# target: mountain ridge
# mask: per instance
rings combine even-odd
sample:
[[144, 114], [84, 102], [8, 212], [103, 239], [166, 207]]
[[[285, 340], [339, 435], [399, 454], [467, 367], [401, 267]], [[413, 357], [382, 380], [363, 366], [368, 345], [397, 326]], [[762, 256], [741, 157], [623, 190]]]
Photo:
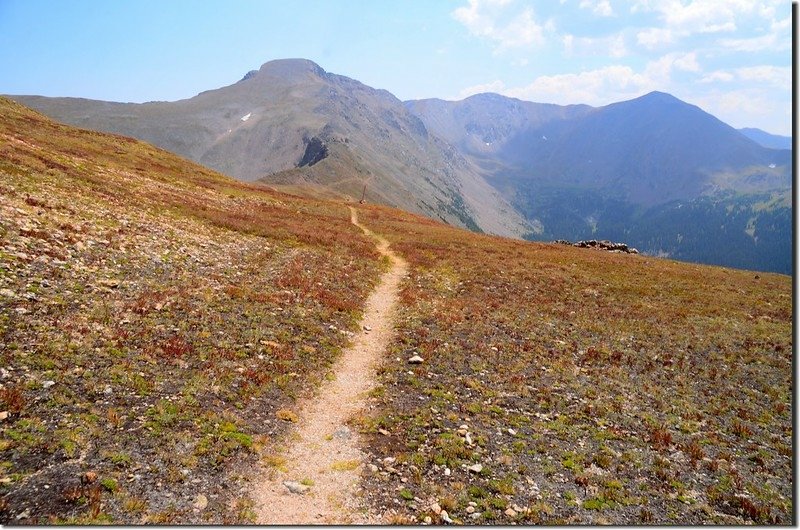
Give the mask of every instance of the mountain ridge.
[[[169, 103], [131, 104], [18, 96], [14, 98], [67, 123], [141, 138], [236, 178], [274, 183], [285, 181], [286, 175], [305, 171], [304, 178], [321, 186], [332, 186], [336, 192], [360, 197], [364, 183], [368, 185], [369, 199], [403, 208], [461, 226], [519, 238], [528, 229], [526, 221], [489, 186], [467, 160], [436, 138], [431, 138], [421, 121], [406, 110], [401, 101], [385, 90], [374, 89], [347, 77], [325, 72], [319, 65], [308, 60], [286, 59], [264, 63], [259, 70], [226, 87], [205, 91], [191, 98]], [[326, 173], [298, 168], [311, 141], [339, 146], [329, 150], [330, 165], [337, 171]]]
[[[306, 59], [285, 59], [266, 62], [231, 85], [206, 91], [186, 100], [132, 104], [16, 95], [16, 99], [67, 123], [141, 138], [229, 175], [298, 191], [305, 186], [314, 194], [355, 197], [398, 207], [473, 230], [529, 239], [607, 239], [627, 241], [646, 253], [763, 270], [772, 260], [783, 273], [791, 269], [784, 211], [791, 178], [791, 151], [767, 149], [696, 106], [660, 91], [600, 107], [535, 103], [490, 93], [477, 94], [460, 101], [431, 99], [402, 102], [391, 93], [331, 72]], [[746, 251], [718, 248], [706, 256], [700, 249], [705, 238], [736, 241]], [[679, 226], [686, 211], [695, 212], [689, 224], [700, 231], [690, 238]], [[665, 223], [671, 243], [649, 229], [654, 219]], [[727, 224], [718, 220], [739, 209], [750, 213]]]

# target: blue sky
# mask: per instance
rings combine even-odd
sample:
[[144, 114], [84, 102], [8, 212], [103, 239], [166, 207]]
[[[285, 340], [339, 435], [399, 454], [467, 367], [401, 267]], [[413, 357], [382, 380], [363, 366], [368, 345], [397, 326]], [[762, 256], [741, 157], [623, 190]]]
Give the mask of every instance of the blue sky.
[[82, 97], [118, 101], [177, 100], [238, 81], [246, 72], [272, 59], [299, 57], [313, 60], [328, 71], [352, 77], [374, 87], [387, 89], [403, 100], [432, 97], [457, 99], [488, 90], [530, 101], [561, 104], [584, 103], [597, 106], [635, 97], [653, 90], [666, 91], [709, 112], [735, 127], [754, 126], [783, 136], [791, 134], [791, 4], [784, 0], [345, 0], [274, 1], [270, 0], [0, 0], [0, 93]]

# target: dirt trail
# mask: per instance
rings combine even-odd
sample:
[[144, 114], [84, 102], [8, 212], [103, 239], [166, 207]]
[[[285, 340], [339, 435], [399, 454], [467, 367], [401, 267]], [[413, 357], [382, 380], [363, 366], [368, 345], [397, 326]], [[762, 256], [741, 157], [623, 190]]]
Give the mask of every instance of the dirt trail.
[[[376, 367], [391, 338], [393, 327], [391, 323], [400, 283], [407, 270], [407, 264], [389, 249], [389, 243], [359, 223], [355, 208], [350, 207], [352, 223], [369, 236], [376, 239], [379, 252], [390, 259], [391, 267], [381, 278], [379, 285], [367, 300], [365, 314], [352, 344], [333, 367], [336, 378], [323, 384], [314, 398], [301, 405], [296, 433], [289, 435], [284, 471], [273, 468], [266, 469], [253, 495], [256, 504], [257, 524], [379, 524], [378, 517], [367, 513], [359, 504], [356, 493], [365, 455], [359, 449], [359, 435], [346, 426], [347, 420], [364, 407], [368, 391], [374, 387]], [[312, 484], [305, 493], [291, 493], [284, 481]]]

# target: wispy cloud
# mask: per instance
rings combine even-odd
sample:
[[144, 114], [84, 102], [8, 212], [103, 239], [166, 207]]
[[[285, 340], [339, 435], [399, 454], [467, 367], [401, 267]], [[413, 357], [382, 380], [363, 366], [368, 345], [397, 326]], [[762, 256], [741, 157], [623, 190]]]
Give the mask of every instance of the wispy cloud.
[[564, 49], [566, 55], [603, 56], [618, 59], [627, 56], [629, 52], [627, 48], [625, 38], [622, 32], [604, 37], [577, 37], [568, 33], [562, 37], [562, 42]]
[[502, 51], [510, 48], [529, 47], [544, 43], [544, 27], [537, 22], [532, 8], [528, 7], [519, 8], [513, 4], [512, 0], [468, 0], [468, 4], [454, 10], [451, 14], [459, 22], [464, 25], [472, 35], [489, 40], [494, 43], [496, 51]]
[[589, 9], [596, 15], [605, 17], [614, 16], [614, 12], [609, 0], [581, 0], [579, 7], [583, 9]]

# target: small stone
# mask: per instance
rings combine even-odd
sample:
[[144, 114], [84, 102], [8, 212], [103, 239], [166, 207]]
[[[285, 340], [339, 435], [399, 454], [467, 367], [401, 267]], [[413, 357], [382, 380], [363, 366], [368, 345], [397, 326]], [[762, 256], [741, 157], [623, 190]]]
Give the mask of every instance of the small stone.
[[27, 509], [22, 512], [16, 516], [16, 520], [26, 519], [30, 518], [30, 509]]
[[475, 507], [477, 506], [477, 503], [473, 501], [470, 501], [468, 504], [469, 506], [474, 508]]
[[509, 517], [513, 517], [512, 518], [517, 516], [517, 512], [512, 508], [508, 508], [504, 513]]
[[293, 494], [305, 494], [310, 488], [309, 486], [292, 481], [283, 481], [283, 485]]
[[467, 514], [471, 514], [475, 512], [476, 510], [477, 509], [473, 506], [468, 506], [465, 510]]
[[365, 332], [369, 332], [373, 329], [369, 326], [365, 325], [364, 324], [363, 329]]
[[484, 467], [480, 464], [475, 464], [467, 468], [469, 471], [477, 474], [482, 472], [483, 468]]
[[429, 516], [425, 516], [423, 520], [423, 523], [427, 525], [433, 524], [432, 523], [432, 518]]
[[379, 468], [374, 464], [370, 464], [369, 463], [368, 468], [371, 473], [375, 473], [378, 472]]
[[203, 494], [198, 494], [194, 500], [193, 507], [198, 510], [202, 511], [207, 507], [208, 501], [207, 497]]
[[14, 291], [13, 291], [9, 289], [0, 289], [0, 296], [11, 298], [13, 298], [16, 296]]
[[86, 484], [91, 484], [97, 481], [98, 475], [95, 471], [86, 471], [81, 477], [81, 483]]
[[508, 430], [508, 434], [512, 436], [515, 436], [517, 433], [518, 432], [513, 429], [509, 428]]
[[434, 514], [439, 515], [441, 514], [442, 510], [442, 509], [438, 502], [434, 502], [436, 503], [431, 504], [430, 509]]
[[53, 386], [55, 385], [55, 381], [50, 380], [43, 382], [43, 384], [42, 385], [44, 389], [48, 389]]
[[475, 512], [477, 513], [472, 513], [470, 516], [471, 519], [476, 520], [479, 518], [480, 518], [481, 514], [480, 512]]
[[113, 390], [111, 386], [110, 385], [106, 385], [103, 392], [104, 394], [104, 395], [108, 396], [112, 394], [113, 392]]
[[415, 355], [408, 359], [408, 363], [411, 364], [420, 364], [424, 362], [424, 359], [418, 355]]
[[378, 430], [379, 434], [386, 436], [390, 435], [390, 432], [384, 429], [380, 429]]
[[473, 445], [473, 441], [472, 440], [469, 432], [468, 431], [465, 435], [465, 440], [466, 444], [470, 446]]
[[448, 524], [452, 524], [453, 520], [449, 517], [449, 515], [446, 511], [442, 510], [440, 514], [439, 514], [442, 521]]
[[0, 411], [0, 421], [3, 421], [7, 419], [9, 415], [9, 412], [7, 411]]
[[447, 466], [444, 470], [444, 474], [445, 476], [449, 476], [451, 475], [451, 471], [449, 467], [448, 469]]

